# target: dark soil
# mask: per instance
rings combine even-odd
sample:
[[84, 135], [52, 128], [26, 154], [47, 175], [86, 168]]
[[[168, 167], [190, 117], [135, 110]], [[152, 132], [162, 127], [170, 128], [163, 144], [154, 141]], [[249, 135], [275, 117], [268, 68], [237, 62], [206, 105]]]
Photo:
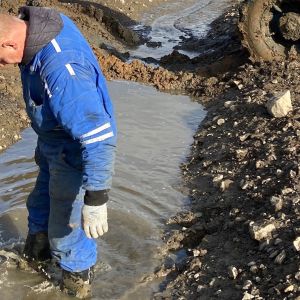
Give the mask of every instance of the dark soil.
[[[99, 39], [104, 43], [122, 51], [122, 44], [126, 42], [119, 30], [113, 30], [109, 24], [122, 24], [126, 18], [135, 19], [132, 15], [120, 11], [116, 5], [105, 9], [98, 7], [96, 11], [86, 6], [64, 4], [57, 1], [45, 0], [38, 3], [55, 7], [72, 17], [78, 24], [93, 46], [107, 79], [121, 79], [137, 81], [152, 85], [161, 90], [188, 94], [207, 108], [207, 116], [195, 134], [189, 158], [181, 167], [184, 181], [182, 191], [191, 197], [191, 207], [168, 221], [169, 230], [165, 237], [165, 248], [161, 250], [166, 256], [166, 263], [153, 275], [162, 279], [161, 291], [154, 295], [154, 299], [199, 299], [203, 300], [218, 299], [300, 299], [299, 253], [293, 245], [300, 233], [299, 137], [300, 133], [300, 63], [292, 60], [283, 62], [251, 63], [241, 45], [237, 25], [240, 11], [234, 7], [215, 22], [207, 38], [199, 41], [189, 40], [182, 43], [181, 48], [202, 47], [204, 54], [192, 60], [176, 52], [162, 59], [160, 67], [154, 67], [136, 60], [129, 64], [100, 47]], [[0, 131], [0, 145], [4, 148], [17, 140], [20, 130], [28, 125], [21, 100], [21, 90], [17, 69], [13, 67], [0, 72]], [[287, 116], [280, 118], [271, 117], [265, 106], [274, 92], [291, 91], [293, 109]], [[263, 238], [257, 241], [250, 233], [252, 222], [263, 227], [267, 224], [275, 229]], [[17, 6], [27, 1], [2, 1], [2, 10], [15, 12]], [[138, 1], [140, 6], [149, 1]], [[130, 39], [134, 44], [141, 41]], [[102, 6], [105, 1], [98, 1]]]

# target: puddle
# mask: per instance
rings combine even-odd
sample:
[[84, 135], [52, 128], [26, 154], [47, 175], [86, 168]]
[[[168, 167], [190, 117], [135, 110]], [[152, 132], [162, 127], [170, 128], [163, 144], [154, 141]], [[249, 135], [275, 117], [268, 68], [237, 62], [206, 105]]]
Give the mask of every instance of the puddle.
[[[197, 0], [177, 0], [165, 4], [161, 4], [145, 14], [141, 20], [141, 24], [152, 27], [148, 37], [151, 39], [151, 43], [161, 43], [161, 47], [150, 48], [145, 45], [140, 45], [137, 49], [129, 51], [132, 57], [145, 58], [150, 55], [154, 58], [159, 59], [163, 56], [172, 52], [174, 47], [184, 38], [188, 38], [191, 36], [198, 38], [202, 37], [206, 34], [210, 27], [211, 22], [220, 16], [232, 4], [232, 0]], [[192, 58], [200, 54], [196, 51], [191, 52], [187, 51], [179, 51], [189, 56]], [[134, 29], [139, 31], [142, 25], [137, 25]]]
[[[116, 170], [109, 202], [109, 232], [100, 242], [100, 254], [103, 261], [111, 266], [111, 270], [97, 275], [93, 289], [94, 299], [150, 299], [151, 288], [138, 284], [144, 275], [150, 274], [160, 261], [156, 250], [162, 242], [160, 238], [166, 218], [181, 210], [188, 200], [179, 192], [180, 176], [179, 165], [187, 155], [192, 141], [192, 136], [205, 114], [201, 106], [192, 102], [185, 96], [177, 96], [158, 92], [154, 89], [136, 83], [120, 82], [109, 82], [109, 90], [114, 101], [119, 131]], [[25, 201], [28, 194], [33, 187], [37, 170], [32, 158], [36, 141], [35, 134], [30, 128], [22, 133], [23, 139], [0, 156], [0, 241], [2, 245], [26, 237], [26, 218]], [[42, 281], [38, 275], [17, 271], [0, 264], [0, 293], [2, 299], [36, 299], [37, 293], [31, 289]], [[38, 295], [39, 299], [70, 299], [56, 291], [51, 290]]]

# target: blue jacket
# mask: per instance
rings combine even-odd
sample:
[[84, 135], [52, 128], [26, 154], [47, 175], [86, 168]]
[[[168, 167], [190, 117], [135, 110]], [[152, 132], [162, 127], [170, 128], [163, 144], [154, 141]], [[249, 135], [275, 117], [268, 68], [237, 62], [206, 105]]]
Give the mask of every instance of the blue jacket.
[[[83, 186], [87, 191], [96, 191], [110, 188], [113, 170], [116, 141], [116, 127], [113, 108], [107, 89], [105, 79], [101, 71], [97, 60], [87, 42], [78, 29], [69, 18], [62, 14], [58, 14], [62, 22], [58, 34], [37, 51], [28, 63], [20, 64], [21, 75], [23, 87], [23, 94], [26, 105], [27, 112], [31, 120], [33, 128], [43, 142], [50, 143], [74, 144], [74, 148], [82, 148]], [[41, 31], [44, 24], [40, 24]], [[31, 19], [35, 18], [33, 13]]]

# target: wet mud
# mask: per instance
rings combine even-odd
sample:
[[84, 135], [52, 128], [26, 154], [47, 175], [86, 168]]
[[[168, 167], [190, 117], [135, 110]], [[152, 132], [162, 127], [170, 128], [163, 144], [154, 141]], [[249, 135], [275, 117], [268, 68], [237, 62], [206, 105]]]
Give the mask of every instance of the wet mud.
[[[74, 18], [93, 45], [107, 79], [123, 79], [146, 83], [164, 91], [187, 94], [206, 107], [208, 114], [195, 134], [189, 157], [181, 167], [183, 178], [182, 192], [191, 198], [191, 208], [168, 220], [168, 230], [165, 235], [165, 246], [161, 251], [166, 257], [165, 262], [149, 280], [159, 277], [163, 282], [160, 291], [152, 296], [157, 299], [300, 299], [299, 243], [300, 227], [299, 139], [300, 133], [300, 63], [292, 57], [283, 62], [261, 62], [251, 63], [247, 51], [242, 47], [238, 30], [239, 8], [234, 6], [213, 23], [208, 36], [201, 40], [190, 39], [182, 42], [178, 47], [191, 49], [202, 47], [203, 53], [192, 60], [176, 51], [158, 61], [149, 58], [148, 63], [160, 63], [159, 67], [137, 60], [127, 63], [122, 40], [102, 22], [96, 22], [96, 14], [83, 12], [77, 15], [78, 8], [55, 1], [38, 1], [57, 7]], [[1, 71], [0, 118], [0, 143], [2, 150], [14, 141], [14, 136], [24, 127], [28, 125], [19, 96], [19, 81], [16, 67], [9, 71]], [[292, 107], [285, 116], [276, 117], [269, 112], [267, 103], [277, 94], [289, 90], [291, 95]], [[13, 1], [2, 1], [2, 9], [7, 10]], [[102, 42], [90, 35], [91, 30], [101, 37]], [[122, 17], [135, 18], [124, 13]], [[104, 48], [103, 44], [112, 46]], [[19, 3], [27, 1], [14, 1]]]

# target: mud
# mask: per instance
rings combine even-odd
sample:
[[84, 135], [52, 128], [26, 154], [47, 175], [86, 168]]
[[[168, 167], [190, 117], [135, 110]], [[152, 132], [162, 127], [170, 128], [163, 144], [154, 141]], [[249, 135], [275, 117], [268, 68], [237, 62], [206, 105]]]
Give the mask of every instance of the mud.
[[[155, 299], [207, 299], [295, 299], [299, 294], [299, 255], [293, 244], [299, 234], [299, 115], [300, 110], [299, 63], [291, 62], [282, 64], [243, 65], [226, 84], [228, 88], [210, 103], [208, 116], [196, 134], [190, 158], [181, 167], [189, 194], [192, 198], [193, 210], [174, 218], [168, 222], [177, 226], [166, 240], [167, 248], [176, 251], [183, 248], [187, 251], [188, 257], [170, 268], [164, 269], [164, 274], [168, 274], [167, 280], [173, 280], [167, 287], [167, 291], [157, 295]], [[278, 119], [270, 117], [265, 105], [273, 91], [287, 90], [292, 91], [293, 111], [286, 117]], [[273, 224], [275, 229], [271, 236], [260, 241], [252, 240], [250, 232], [250, 221], [260, 224]], [[280, 199], [280, 206], [273, 206], [272, 197]]]
[[[198, 41], [192, 40], [186, 41], [179, 47], [203, 47], [203, 54], [191, 60], [176, 51], [161, 60], [161, 67], [155, 67], [136, 60], [128, 64], [118, 50], [118, 57], [99, 47], [99, 41], [95, 42], [88, 32], [96, 32], [106, 44], [110, 43], [116, 49], [122, 49], [122, 39], [111, 30], [107, 30], [107, 25], [95, 21], [96, 15], [83, 12], [75, 14], [78, 8], [55, 1], [42, 1], [56, 7], [73, 16], [93, 45], [107, 79], [123, 79], [147, 83], [163, 91], [186, 93], [207, 107], [208, 115], [195, 135], [189, 158], [182, 166], [183, 181], [182, 192], [191, 197], [191, 209], [171, 218], [165, 236], [166, 245], [162, 252], [166, 258], [165, 264], [152, 276], [163, 280], [160, 291], [152, 297], [159, 299], [300, 299], [299, 253], [296, 246], [300, 230], [299, 184], [300, 86], [299, 62], [292, 59], [283, 62], [251, 63], [241, 45], [237, 28], [240, 10], [234, 7], [215, 22], [207, 38]], [[12, 137], [28, 124], [19, 97], [19, 81], [16, 68], [1, 74], [1, 126], [3, 134], [0, 144], [7, 146], [14, 141]], [[282, 92], [290, 89], [293, 109], [285, 118], [273, 118], [266, 109], [266, 104], [275, 91]], [[258, 240], [253, 239], [252, 222], [260, 226], [269, 225], [274, 229], [265, 238]], [[10, 2], [2, 5], [3, 10], [9, 8]], [[136, 6], [142, 5], [142, 0]]]

